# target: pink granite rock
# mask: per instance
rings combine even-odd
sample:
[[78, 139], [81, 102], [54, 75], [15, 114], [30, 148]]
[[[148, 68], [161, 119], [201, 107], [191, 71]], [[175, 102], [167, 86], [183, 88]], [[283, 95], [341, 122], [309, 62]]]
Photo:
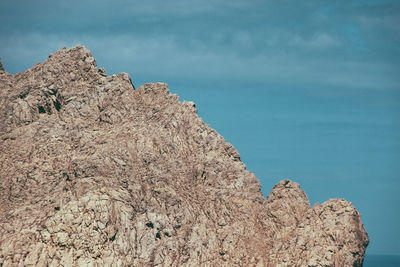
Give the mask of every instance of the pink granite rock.
[[358, 213], [350, 203], [344, 200], [331, 200], [311, 208], [305, 194], [296, 183], [286, 180], [276, 185], [267, 199], [263, 200], [258, 179], [245, 168], [236, 149], [199, 118], [193, 102], [180, 102], [178, 96], [171, 94], [165, 83], [146, 84], [135, 89], [128, 74], [124, 73], [108, 76], [103, 68], [98, 69], [90, 52], [81, 45], [69, 49], [63, 48], [25, 72], [13, 75], [0, 70], [0, 204], [0, 266], [247, 266], [362, 266], [368, 239]]

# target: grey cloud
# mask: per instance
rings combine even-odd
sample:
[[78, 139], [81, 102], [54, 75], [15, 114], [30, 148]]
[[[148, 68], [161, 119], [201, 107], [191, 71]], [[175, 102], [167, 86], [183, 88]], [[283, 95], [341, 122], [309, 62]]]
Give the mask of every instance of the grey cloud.
[[[167, 36], [155, 38], [142, 38], [129, 35], [102, 36], [94, 36], [78, 35], [74, 36], [64, 35], [44, 35], [38, 33], [26, 35], [16, 35], [12, 38], [0, 44], [0, 48], [7, 56], [2, 56], [6, 61], [15, 62], [24, 62], [23, 69], [28, 68], [38, 61], [43, 61], [48, 54], [65, 46], [80, 44], [86, 45], [93, 52], [99, 63], [112, 66], [111, 72], [129, 71], [133, 76], [150, 76], [173, 80], [180, 79], [218, 79], [291, 84], [315, 84], [333, 86], [364, 88], [386, 87], [391, 88], [399, 86], [399, 81], [395, 77], [396, 73], [391, 70], [390, 65], [373, 63], [367, 64], [363, 62], [348, 62], [329, 60], [325, 58], [308, 58], [282, 53], [270, 53], [253, 57], [249, 57], [228, 49], [224, 51], [205, 48], [203, 43], [194, 43], [190, 48], [183, 46], [176, 40]], [[245, 34], [239, 34], [239, 41], [244, 43], [251, 42]], [[28, 55], [37, 55], [34, 62], [25, 62], [25, 58], [33, 58]], [[47, 40], [44, 46], [42, 40]]]
[[[390, 26], [392, 21], [397, 21], [396, 15], [387, 9], [394, 3], [357, 1], [344, 5], [340, 2], [322, 4], [318, 1], [299, 2], [284, 0], [278, 4], [268, 1], [202, 1], [198, 0], [182, 1], [92, 1], [22, 1], [21, 6], [6, 0], [0, 4], [0, 52], [12, 72], [21, 71], [63, 46], [70, 46], [80, 43], [91, 49], [100, 62], [113, 66], [112, 71], [123, 71], [130, 70], [141, 75], [149, 73], [167, 78], [200, 76], [204, 79], [238, 79], [252, 81], [266, 81], [296, 84], [306, 83], [358, 87], [394, 87], [399, 85], [399, 52], [396, 47], [386, 45], [397, 37], [381, 37], [382, 28], [394, 34], [395, 30]], [[383, 12], [391, 14], [389, 19], [384, 19]]]

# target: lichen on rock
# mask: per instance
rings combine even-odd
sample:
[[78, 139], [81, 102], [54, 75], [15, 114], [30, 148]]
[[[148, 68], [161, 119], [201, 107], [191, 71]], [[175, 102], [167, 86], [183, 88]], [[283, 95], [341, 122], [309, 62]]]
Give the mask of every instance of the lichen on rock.
[[109, 76], [104, 69], [98, 67], [89, 50], [81, 45], [69, 49], [64, 48], [54, 53], [44, 62], [16, 75], [0, 71], [0, 233], [0, 266], [7, 266], [158, 266], [361, 266], [368, 243], [368, 237], [361, 222], [360, 215], [349, 202], [342, 200], [331, 200], [311, 208], [306, 195], [296, 183], [286, 180], [279, 182], [265, 200], [262, 195], [259, 182], [240, 160], [239, 152], [198, 117], [194, 102], [180, 102], [178, 95], [171, 94], [166, 83], [145, 84], [135, 89], [129, 75], [125, 73]]

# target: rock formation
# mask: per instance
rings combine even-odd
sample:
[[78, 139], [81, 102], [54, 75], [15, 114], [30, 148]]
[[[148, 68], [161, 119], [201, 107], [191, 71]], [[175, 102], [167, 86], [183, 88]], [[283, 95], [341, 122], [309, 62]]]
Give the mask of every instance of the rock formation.
[[63, 48], [25, 72], [14, 75], [0, 69], [0, 209], [0, 266], [361, 266], [369, 239], [360, 220], [360, 215], [348, 201], [335, 199], [311, 208], [306, 195], [295, 182], [285, 180], [276, 185], [268, 197], [263, 199], [259, 182], [254, 175], [245, 168], [236, 149], [199, 118], [193, 102], [180, 102], [178, 96], [171, 94], [164, 83], [145, 84], [135, 89], [128, 74], [124, 73], [108, 76], [103, 68], [98, 69], [95, 60], [86, 48], [78, 46], [70, 49]]

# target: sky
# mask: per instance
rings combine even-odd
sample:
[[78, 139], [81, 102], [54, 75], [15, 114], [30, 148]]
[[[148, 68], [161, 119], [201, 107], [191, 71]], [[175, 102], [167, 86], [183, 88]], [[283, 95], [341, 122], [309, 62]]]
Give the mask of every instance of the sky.
[[237, 148], [247, 169], [255, 173], [261, 183], [264, 196], [282, 179], [288, 178], [299, 183], [306, 192], [312, 205], [317, 202], [322, 203], [330, 198], [346, 198], [360, 211], [364, 225], [371, 239], [367, 254], [400, 255], [400, 208], [400, 97], [400, 1], [382, 0], [327, 1], [323, 0], [294, 1], [228, 0], [169, 0], [128, 1], [82, 0], [0, 0], [0, 56], [6, 70], [11, 73], [21, 72], [46, 59], [49, 54], [65, 46], [70, 47], [80, 44], [90, 49], [100, 67], [104, 67], [108, 74], [128, 72], [137, 88], [143, 83], [160, 81], [168, 83], [171, 92], [179, 95], [181, 99], [195, 101], [200, 117]]

